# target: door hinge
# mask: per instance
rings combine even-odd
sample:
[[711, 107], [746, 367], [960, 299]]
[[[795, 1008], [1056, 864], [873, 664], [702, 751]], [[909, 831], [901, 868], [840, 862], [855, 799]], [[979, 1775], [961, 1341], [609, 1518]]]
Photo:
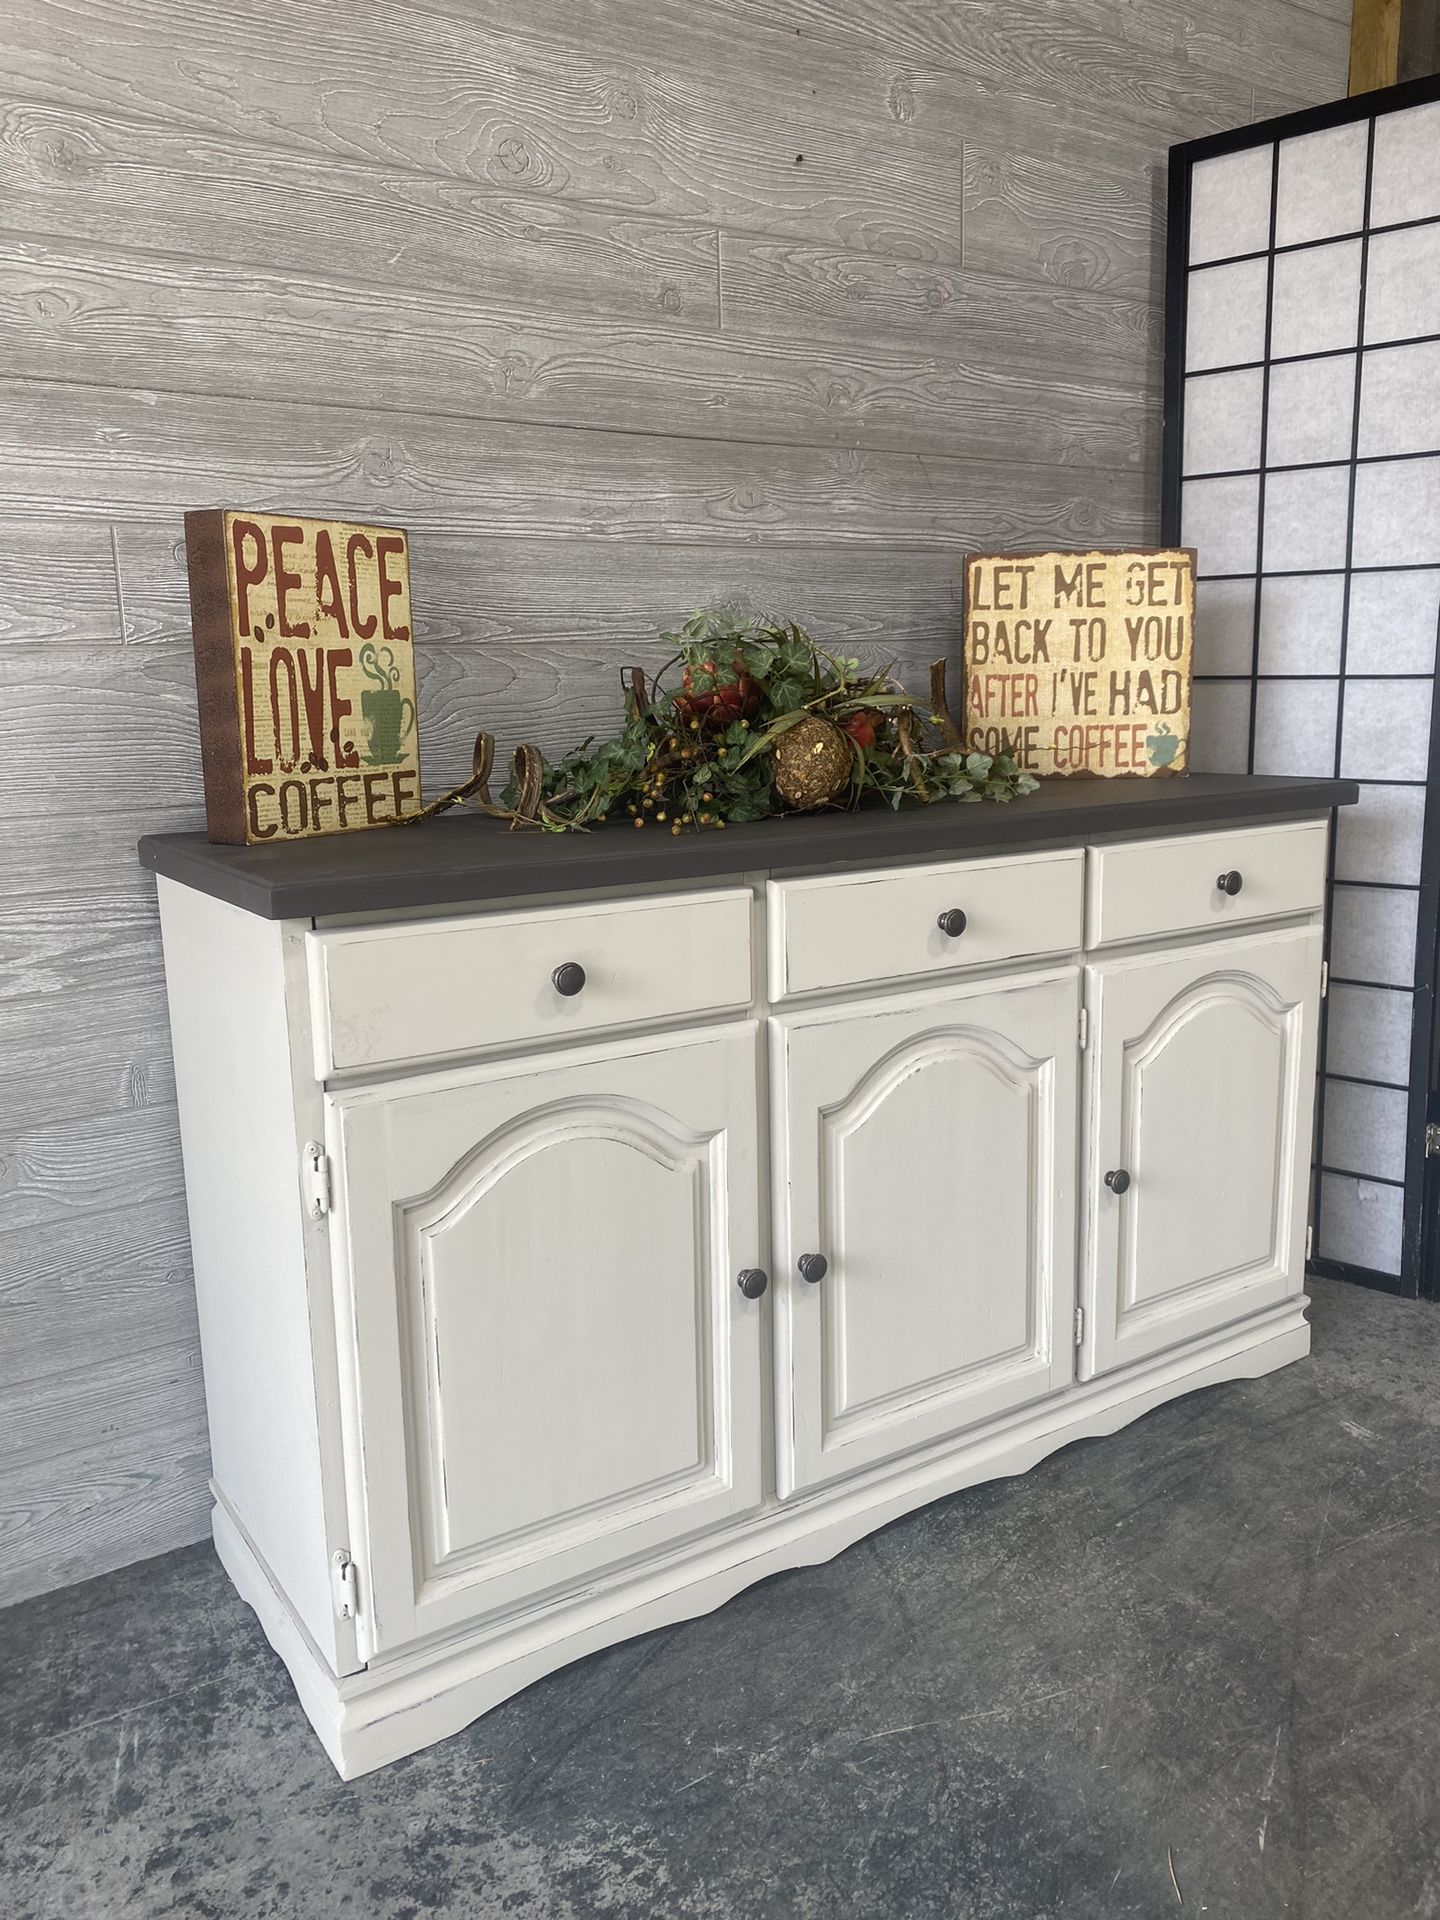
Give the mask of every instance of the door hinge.
[[335, 1606], [338, 1617], [342, 1619], [353, 1619], [359, 1612], [357, 1569], [349, 1550], [341, 1548], [332, 1555], [332, 1582]]
[[1314, 1228], [1311, 1224], [1306, 1230], [1305, 1251], [1305, 1258], [1307, 1263], [1313, 1258], [1314, 1236]]
[[1440, 1157], [1440, 1123], [1431, 1122], [1427, 1124], [1425, 1131], [1425, 1158]]
[[304, 1178], [310, 1216], [319, 1219], [327, 1215], [332, 1205], [331, 1163], [322, 1145], [311, 1141], [304, 1149]]
[[1323, 960], [1321, 969], [1320, 992], [1320, 1000], [1325, 1000], [1328, 995], [1329, 973], [1329, 965], [1328, 960]]
[[1082, 1005], [1079, 1011], [1079, 1046], [1082, 1051], [1086, 1049], [1088, 1045], [1089, 1019], [1088, 1008]]
[[1085, 1310], [1083, 1305], [1077, 1305], [1074, 1314], [1074, 1344], [1078, 1349], [1083, 1343], [1085, 1320]]

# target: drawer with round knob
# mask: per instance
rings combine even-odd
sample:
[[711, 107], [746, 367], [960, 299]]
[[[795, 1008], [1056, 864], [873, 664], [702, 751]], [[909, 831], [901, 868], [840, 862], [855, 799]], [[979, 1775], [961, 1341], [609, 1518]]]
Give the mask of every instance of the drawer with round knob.
[[641, 900], [578, 902], [573, 906], [321, 930], [307, 934], [317, 1076], [372, 1070], [551, 1040], [577, 1039], [615, 1029], [749, 1009], [753, 995], [750, 925], [754, 897], [748, 889], [731, 887]]
[[774, 881], [768, 885], [770, 991], [773, 999], [842, 988], [904, 983], [1035, 955], [1067, 952], [1079, 948], [1082, 929], [1083, 853], [1073, 849], [990, 861], [955, 862]]
[[1091, 848], [1089, 855], [1086, 946], [1093, 948], [1316, 911], [1323, 905], [1327, 846], [1327, 823], [1314, 820], [1281, 826], [1160, 838]]

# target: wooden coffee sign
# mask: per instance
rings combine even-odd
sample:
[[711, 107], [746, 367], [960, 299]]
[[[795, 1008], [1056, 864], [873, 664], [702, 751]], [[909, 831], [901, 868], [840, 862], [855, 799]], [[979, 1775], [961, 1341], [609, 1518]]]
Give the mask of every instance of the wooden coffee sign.
[[239, 844], [270, 842], [382, 825], [418, 813], [421, 803], [407, 538], [394, 528], [215, 510], [186, 513], [185, 522], [208, 832], [211, 841]]
[[965, 741], [970, 751], [1011, 753], [1022, 769], [1039, 775], [1084, 773], [1108, 776], [1183, 772], [1187, 765], [1194, 602], [1194, 551], [1188, 548], [976, 556], [966, 560], [965, 661]]

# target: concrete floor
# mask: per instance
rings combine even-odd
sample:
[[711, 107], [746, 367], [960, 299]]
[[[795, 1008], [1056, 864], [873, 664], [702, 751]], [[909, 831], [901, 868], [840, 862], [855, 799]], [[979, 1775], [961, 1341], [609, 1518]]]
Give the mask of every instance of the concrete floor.
[[196, 1915], [211, 1920], [405, 1920], [422, 1915], [588, 1920], [593, 1916], [874, 1916], [878, 1920], [1152, 1920], [1171, 1912], [1238, 1920], [1387, 1920], [1440, 1913], [1440, 1311], [1322, 1283], [1316, 1286], [1316, 1355], [1284, 1373], [1191, 1396], [1107, 1440], [1080, 1443], [1023, 1478], [955, 1495], [816, 1569], [779, 1576], [708, 1617], [618, 1648], [552, 1677], [440, 1747], [345, 1787], [310, 1735], [278, 1662], [206, 1547], [191, 1548], [0, 1614], [0, 1915], [9, 1920]]

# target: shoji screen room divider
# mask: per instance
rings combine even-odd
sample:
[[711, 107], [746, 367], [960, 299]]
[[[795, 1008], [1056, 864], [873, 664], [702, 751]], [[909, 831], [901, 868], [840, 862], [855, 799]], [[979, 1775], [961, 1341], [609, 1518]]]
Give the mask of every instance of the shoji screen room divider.
[[1440, 81], [1424, 80], [1174, 148], [1171, 154], [1164, 510], [1165, 536], [1198, 552], [1193, 768], [1281, 773], [1337, 773], [1361, 781], [1362, 804], [1341, 814], [1332, 848], [1330, 986], [1322, 1044], [1314, 1203], [1315, 1267], [1397, 1291], [1433, 1292], [1433, 1173], [1424, 1148], [1433, 1106], [1440, 831], [1435, 683], [1440, 616]]

